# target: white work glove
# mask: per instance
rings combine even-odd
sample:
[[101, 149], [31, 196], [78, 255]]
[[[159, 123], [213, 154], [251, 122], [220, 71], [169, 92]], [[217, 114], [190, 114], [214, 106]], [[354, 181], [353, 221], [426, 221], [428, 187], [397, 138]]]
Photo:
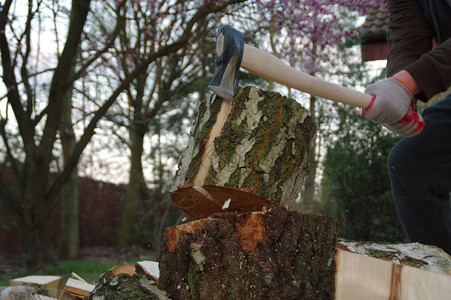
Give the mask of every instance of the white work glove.
[[394, 132], [404, 136], [412, 136], [418, 134], [424, 126], [421, 116], [415, 111], [415, 105], [412, 94], [410, 92], [404, 85], [394, 78], [388, 78], [372, 84], [367, 87], [365, 91], [366, 94], [373, 95], [373, 99], [367, 108], [362, 110], [362, 114], [367, 118], [375, 122], [383, 124], [385, 127]]
[[403, 136], [408, 137], [412, 137], [419, 134], [422, 130], [425, 124], [421, 115], [415, 112], [415, 105], [413, 101], [411, 103], [411, 109], [409, 113], [405, 115], [403, 119], [402, 119], [396, 123], [392, 124], [383, 124], [383, 126], [392, 131]]

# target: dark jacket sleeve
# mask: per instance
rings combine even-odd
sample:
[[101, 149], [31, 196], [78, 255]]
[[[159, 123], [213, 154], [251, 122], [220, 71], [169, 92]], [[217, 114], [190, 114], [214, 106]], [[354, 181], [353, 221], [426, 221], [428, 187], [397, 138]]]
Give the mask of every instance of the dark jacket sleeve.
[[390, 22], [389, 26], [391, 33], [392, 49], [388, 57], [387, 66], [387, 74], [390, 76], [403, 69], [407, 70], [412, 76], [423, 91], [424, 92], [416, 96], [421, 100], [426, 101], [438, 93], [447, 90], [451, 85], [451, 39], [447, 39], [440, 45], [432, 50], [433, 30], [427, 22], [418, 4], [413, 0], [389, 0], [388, 7], [390, 14]]

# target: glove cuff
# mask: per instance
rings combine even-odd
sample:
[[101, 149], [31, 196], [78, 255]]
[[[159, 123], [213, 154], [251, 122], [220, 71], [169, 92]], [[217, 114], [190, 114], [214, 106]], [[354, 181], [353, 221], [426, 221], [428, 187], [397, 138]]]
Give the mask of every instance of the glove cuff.
[[368, 110], [371, 109], [376, 98], [376, 97], [373, 93], [372, 98], [372, 99], [368, 106], [366, 108], [362, 109], [362, 115], [365, 116]]
[[411, 89], [402, 81], [399, 79], [395, 77], [392, 76], [387, 78], [391, 78], [395, 80], [405, 87], [410, 93], [412, 96], [413, 98], [413, 93]]

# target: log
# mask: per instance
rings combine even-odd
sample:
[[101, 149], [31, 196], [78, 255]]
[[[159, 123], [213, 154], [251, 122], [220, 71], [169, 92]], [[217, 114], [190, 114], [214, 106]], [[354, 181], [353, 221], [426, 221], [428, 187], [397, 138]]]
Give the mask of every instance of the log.
[[4, 300], [29, 299], [55, 300], [60, 299], [58, 290], [54, 289], [45, 289], [35, 286], [22, 286], [20, 285], [18, 286], [0, 287], [0, 299]]
[[159, 288], [169, 293], [171, 299], [333, 299], [334, 292], [334, 259], [337, 228], [337, 219], [319, 215], [307, 215], [287, 210], [282, 207], [266, 211], [256, 212], [214, 214], [207, 218], [176, 226], [166, 228], [165, 240], [159, 258], [160, 273]]
[[20, 277], [22, 278], [17, 278], [9, 280], [9, 281], [10, 286], [26, 286], [35, 287], [43, 289], [57, 289], [60, 287], [61, 281], [61, 277], [59, 276], [45, 275], [29, 275], [31, 276]]
[[[164, 247], [172, 256], [164, 255], [172, 262], [162, 267], [163, 279], [170, 288], [181, 275], [188, 273], [188, 283], [200, 287], [199, 282], [203, 284], [203, 295], [210, 289], [210, 293], [216, 295], [216, 289], [222, 283], [218, 282], [218, 273], [222, 278], [231, 277], [237, 272], [243, 276], [236, 280], [239, 284], [246, 285], [239, 280], [253, 276], [265, 276], [261, 279], [248, 280], [249, 290], [253, 290], [251, 286], [262, 286], [263, 281], [267, 288], [278, 289], [277, 284], [282, 285], [284, 289], [290, 286], [288, 279], [270, 286], [271, 281], [285, 278], [282, 272], [292, 272], [287, 275], [296, 280], [292, 274], [297, 269], [312, 268], [311, 264], [307, 266], [293, 260], [293, 251], [287, 250], [280, 255], [285, 255], [286, 260], [274, 259], [281, 253], [279, 249], [289, 240], [283, 233], [278, 237], [270, 236], [261, 228], [263, 212], [248, 213], [248, 220], [241, 214], [237, 216], [215, 215], [208, 218], [169, 228], [166, 233], [166, 242]], [[361, 242], [339, 240], [336, 244], [336, 250], [333, 263], [329, 257], [326, 267], [335, 266], [333, 273], [324, 273], [319, 276], [328, 276], [335, 282], [334, 300], [391, 299], [446, 299], [451, 293], [451, 276], [447, 275], [451, 265], [451, 257], [439, 248], [416, 243], [402, 244], [385, 244], [370, 242]], [[180, 284], [174, 289], [181, 290], [183, 297], [177, 294], [170, 297], [156, 286], [159, 276], [158, 263], [151, 261], [136, 262], [134, 271], [129, 263], [113, 268], [101, 277], [101, 283], [89, 299], [166, 299], [210, 299], [209, 294], [203, 298], [196, 294], [187, 292], [192, 289]], [[230, 294], [227, 292], [212, 299], [278, 299], [292, 299], [290, 295], [265, 294], [259, 297], [254, 291], [252, 296], [244, 294]], [[265, 239], [272, 239], [282, 243], [275, 251], [278, 255], [266, 255], [269, 251], [264, 252]], [[229, 257], [230, 253], [223, 253], [229, 248], [248, 249], [238, 253], [238, 261], [232, 263], [236, 256]], [[204, 240], [218, 235], [220, 245], [206, 247]], [[68, 298], [66, 287], [62, 300], [84, 299], [83, 293], [77, 293]], [[206, 230], [213, 219], [221, 219], [221, 224], [227, 224], [225, 228], [221, 225]], [[237, 226], [238, 238], [231, 239], [231, 219]], [[272, 222], [270, 227], [282, 232], [285, 222]], [[231, 291], [239, 289], [232, 286], [237, 283], [229, 279], [225, 288]], [[24, 295], [25, 290], [7, 290], [5, 294]], [[320, 297], [318, 293], [310, 297], [302, 294], [298, 299], [308, 299]], [[191, 260], [189, 265], [180, 264], [188, 254]], [[307, 249], [306, 258], [318, 256], [319, 251], [315, 250], [311, 256]], [[303, 215], [311, 221], [322, 216]], [[298, 243], [298, 247], [305, 252], [305, 243]], [[214, 254], [204, 255], [205, 249], [212, 250]], [[293, 271], [289, 271], [287, 261], [291, 262]], [[36, 294], [36, 290], [26, 291], [28, 295]], [[210, 272], [206, 273], [208, 268], [216, 270], [217, 274]], [[181, 243], [187, 243], [183, 252]], [[313, 276], [314, 268], [308, 275]], [[321, 225], [314, 230], [321, 230]], [[318, 264], [318, 269], [325, 267]], [[293, 213], [287, 212], [289, 218]], [[165, 273], [169, 270], [176, 273]], [[168, 269], [169, 264], [174, 268]], [[257, 272], [258, 267], [263, 271]], [[271, 211], [263, 214], [275, 213]], [[272, 272], [271, 268], [279, 272]], [[206, 280], [213, 281], [206, 284]], [[295, 234], [301, 237], [302, 233]], [[279, 211], [278, 221], [281, 216]], [[0, 287], [1, 297], [3, 293]]]
[[213, 96], [199, 105], [198, 115], [186, 148], [181, 158], [171, 193], [173, 203], [195, 218], [207, 218], [211, 213], [228, 212], [258, 211], [265, 207], [283, 206], [291, 209], [298, 196], [307, 172], [308, 158], [308, 149], [314, 138], [316, 127], [307, 110], [294, 100], [273, 92], [268, 92], [252, 87], [238, 88], [232, 103]]
[[95, 286], [84, 281], [78, 279], [68, 278], [68, 279], [64, 288], [64, 293], [74, 298], [83, 298], [83, 299], [87, 296], [89, 296], [95, 287]]
[[160, 290], [156, 285], [158, 278], [154, 269], [157, 264], [152, 262], [143, 262], [138, 262], [134, 265], [125, 263], [123, 265], [114, 267], [100, 276], [96, 283], [95, 287], [90, 295], [85, 299], [98, 300], [103, 300], [113, 299], [122, 300], [135, 299], [139, 300], [142, 299], [169, 300], [165, 292]]
[[344, 240], [340, 239], [337, 244], [337, 248], [355, 253], [373, 257], [416, 268], [441, 274], [451, 275], [451, 257], [446, 252], [439, 248], [434, 246], [417, 243], [396, 243], [398, 244], [381, 243], [366, 241], [354, 241]]
[[407, 265], [395, 263], [346, 251], [341, 249], [337, 249], [336, 259], [336, 283], [335, 300], [342, 300], [391, 299], [397, 300], [402, 299], [449, 299], [451, 294], [451, 276], [427, 271]]

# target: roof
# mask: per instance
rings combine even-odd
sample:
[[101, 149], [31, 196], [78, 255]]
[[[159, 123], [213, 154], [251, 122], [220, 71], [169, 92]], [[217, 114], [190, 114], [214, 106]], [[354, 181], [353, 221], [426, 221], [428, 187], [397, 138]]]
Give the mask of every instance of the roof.
[[389, 40], [389, 31], [388, 27], [389, 17], [389, 13], [386, 5], [382, 5], [384, 6], [374, 7], [370, 13], [366, 18], [365, 22], [359, 30], [362, 38], [362, 43], [365, 44], [369, 43], [388, 42]]

